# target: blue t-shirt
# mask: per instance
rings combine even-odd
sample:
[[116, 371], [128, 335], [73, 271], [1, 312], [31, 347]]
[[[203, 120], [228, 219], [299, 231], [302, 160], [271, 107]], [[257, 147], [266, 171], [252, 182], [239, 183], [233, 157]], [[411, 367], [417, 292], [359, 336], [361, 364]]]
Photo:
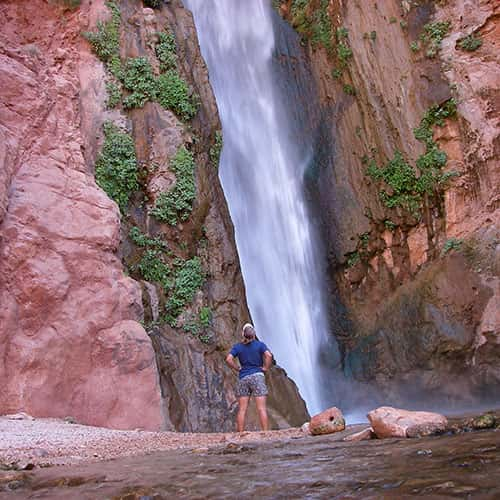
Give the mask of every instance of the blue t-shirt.
[[257, 373], [263, 373], [262, 369], [263, 363], [263, 353], [268, 350], [267, 346], [264, 343], [257, 340], [254, 340], [247, 344], [239, 343], [233, 346], [230, 352], [231, 355], [238, 358], [241, 366], [241, 369], [239, 373], [239, 378], [242, 379], [243, 377]]

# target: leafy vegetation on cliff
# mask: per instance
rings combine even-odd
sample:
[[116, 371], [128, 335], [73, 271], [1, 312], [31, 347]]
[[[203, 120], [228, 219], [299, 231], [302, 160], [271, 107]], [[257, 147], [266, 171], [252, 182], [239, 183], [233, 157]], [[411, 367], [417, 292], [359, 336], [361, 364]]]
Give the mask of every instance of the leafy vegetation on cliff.
[[168, 191], [161, 193], [156, 201], [155, 206], [151, 209], [150, 214], [154, 216], [162, 222], [166, 222], [172, 225], [176, 225], [179, 219], [184, 221], [188, 218], [192, 210], [192, 205], [196, 193], [194, 175], [195, 164], [193, 154], [182, 145], [179, 149], [170, 164], [171, 170], [176, 174], [176, 181], [173, 187]]
[[135, 151], [134, 141], [130, 135], [120, 130], [117, 126], [110, 122], [105, 122], [103, 126], [105, 139], [102, 149], [97, 159], [95, 166], [95, 175], [97, 184], [119, 205], [121, 211], [124, 212], [127, 206], [130, 196], [139, 189], [137, 162]]
[[423, 30], [419, 37], [420, 42], [413, 41], [411, 45], [412, 50], [416, 51], [420, 49], [420, 43], [425, 51], [426, 58], [434, 58], [437, 54], [440, 48], [442, 41], [449, 31], [451, 27], [451, 23], [447, 21], [437, 21], [425, 24]]
[[94, 52], [100, 60], [107, 64], [108, 69], [115, 77], [119, 78], [120, 60], [120, 28], [121, 18], [119, 6], [116, 1], [107, 1], [106, 6], [111, 10], [111, 19], [105, 22], [98, 21], [96, 32], [85, 32], [84, 36], [90, 43]]
[[[175, 36], [169, 32], [157, 33], [157, 43], [153, 46], [154, 52], [151, 58], [146, 57], [120, 58], [120, 33], [121, 25], [119, 2], [111, 1], [106, 4], [110, 10], [111, 17], [107, 22], [98, 22], [96, 31], [84, 34], [96, 55], [105, 63], [108, 74], [106, 85], [108, 96], [107, 106], [111, 108], [122, 105], [124, 110], [143, 107], [147, 102], [155, 102], [172, 111], [183, 120], [189, 120], [195, 115], [198, 107], [197, 97], [192, 95], [188, 84], [179, 74], [177, 68], [178, 58]], [[205, 278], [200, 258], [195, 254], [187, 257], [188, 245], [185, 241], [178, 241], [177, 251], [170, 248], [160, 235], [151, 236], [136, 226], [131, 226], [128, 234], [131, 245], [125, 252], [129, 270], [135, 277], [156, 284], [160, 304], [160, 318], [155, 325], [167, 322], [173, 327], [195, 334], [202, 342], [209, 342], [212, 337], [208, 332], [212, 316], [211, 309], [198, 303], [193, 304], [194, 297], [203, 285]], [[127, 227], [136, 216], [131, 212], [127, 217], [126, 212], [133, 193], [140, 190], [138, 166], [133, 138], [111, 122], [105, 122], [104, 127], [104, 143], [95, 165], [96, 181], [119, 206], [124, 216], [122, 221]], [[196, 193], [194, 156], [185, 146], [181, 146], [169, 165], [176, 178], [171, 189], [160, 194], [150, 211], [150, 215], [173, 226], [189, 218]], [[216, 137], [214, 147], [218, 152], [210, 152], [211, 161], [215, 161], [213, 155], [219, 154], [222, 140], [219, 133]], [[159, 72], [155, 70], [154, 57], [158, 58]]]
[[114, 0], [106, 3], [111, 12], [111, 19], [105, 22], [98, 22], [96, 31], [84, 33], [85, 38], [89, 41], [95, 54], [104, 62], [112, 79], [107, 83], [108, 97], [108, 107], [116, 107], [122, 99], [118, 94], [124, 89], [129, 93], [123, 100], [124, 109], [138, 108], [142, 107], [149, 101], [156, 101], [164, 107], [171, 110], [184, 120], [190, 120], [196, 114], [198, 107], [197, 97], [191, 94], [188, 84], [180, 75], [177, 70], [177, 58], [175, 36], [171, 33], [162, 32], [158, 33], [158, 42], [155, 48], [155, 54], [160, 64], [160, 75], [155, 75], [149, 60], [145, 57], [127, 58], [124, 62], [120, 58], [120, 29], [121, 19], [119, 6]]
[[291, 20], [292, 24], [296, 29], [298, 33], [311, 40], [313, 46], [321, 46], [325, 49], [332, 54], [333, 48], [332, 36], [333, 37], [331, 21], [328, 15], [328, 10], [329, 0], [321, 0], [317, 3], [317, 7], [313, 7], [308, 0], [293, 0], [291, 7]]
[[222, 149], [223, 145], [223, 139], [222, 132], [218, 130], [215, 135], [215, 140], [214, 144], [210, 149], [209, 154], [212, 165], [216, 168], [218, 168]]
[[394, 157], [381, 167], [376, 164], [375, 160], [364, 159], [368, 166], [366, 172], [368, 176], [377, 181], [382, 181], [389, 187], [380, 189], [380, 200], [389, 208], [401, 207], [417, 217], [425, 195], [431, 196], [437, 194], [444, 184], [455, 173], [443, 173], [442, 169], [447, 161], [446, 153], [439, 148], [433, 137], [433, 126], [444, 126], [444, 119], [456, 116], [456, 103], [453, 98], [440, 105], [432, 106], [424, 115], [419, 125], [414, 131], [415, 138], [425, 144], [427, 150], [416, 161], [416, 168], [412, 167], [399, 151], [395, 151]]
[[178, 319], [181, 314], [187, 314], [182, 326], [183, 330], [196, 336], [203, 342], [208, 342], [211, 338], [206, 332], [211, 322], [212, 314], [211, 309], [205, 306], [201, 307], [197, 313], [187, 313], [187, 309], [192, 303], [196, 293], [200, 290], [204, 282], [205, 278], [200, 259], [196, 256], [189, 259], [183, 259], [175, 256], [168, 248], [167, 244], [159, 237], [151, 237], [141, 232], [139, 228], [134, 226], [130, 229], [129, 234], [131, 241], [141, 249], [140, 255], [136, 261], [131, 267], [131, 272], [137, 272], [142, 279], [160, 285], [165, 300], [163, 321], [165, 321], [174, 328], [179, 327]]
[[198, 257], [194, 257], [191, 259], [177, 262], [177, 268], [171, 295], [167, 301], [165, 306], [167, 322], [173, 327], [177, 326], [177, 319], [185, 307], [192, 302], [196, 293], [202, 286], [205, 278], [200, 261]]
[[158, 35], [158, 42], [155, 48], [156, 57], [160, 63], [160, 69], [162, 72], [177, 68], [177, 51], [175, 39], [174, 35], [172, 33], [160, 32]]
[[478, 49], [482, 46], [482, 39], [478, 37], [475, 37], [473, 33], [463, 38], [458, 42], [458, 46], [463, 50], [468, 51], [474, 51]]

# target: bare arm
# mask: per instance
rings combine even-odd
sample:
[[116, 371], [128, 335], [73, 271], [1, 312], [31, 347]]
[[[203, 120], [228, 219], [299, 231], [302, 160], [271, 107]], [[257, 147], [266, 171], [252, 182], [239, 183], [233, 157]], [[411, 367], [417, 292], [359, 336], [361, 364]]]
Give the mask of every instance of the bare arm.
[[267, 350], [266, 350], [263, 355], [263, 368], [262, 368], [264, 372], [268, 371], [268, 370], [271, 366], [273, 357], [271, 352]]
[[228, 354], [226, 358], [226, 364], [232, 369], [238, 373], [240, 370], [240, 369], [237, 364], [236, 365], [235, 358], [230, 354]]

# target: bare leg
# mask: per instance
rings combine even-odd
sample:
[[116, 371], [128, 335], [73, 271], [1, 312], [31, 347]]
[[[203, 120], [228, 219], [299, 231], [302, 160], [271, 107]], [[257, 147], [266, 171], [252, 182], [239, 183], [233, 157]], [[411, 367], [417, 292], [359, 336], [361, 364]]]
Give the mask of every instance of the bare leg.
[[266, 396], [256, 396], [255, 399], [260, 423], [262, 431], [267, 431], [268, 429], [268, 421], [266, 405]]
[[237, 417], [237, 428], [238, 432], [243, 432], [244, 430], [246, 413], [250, 397], [249, 399], [248, 395], [247, 397], [242, 397], [238, 398], [239, 406]]

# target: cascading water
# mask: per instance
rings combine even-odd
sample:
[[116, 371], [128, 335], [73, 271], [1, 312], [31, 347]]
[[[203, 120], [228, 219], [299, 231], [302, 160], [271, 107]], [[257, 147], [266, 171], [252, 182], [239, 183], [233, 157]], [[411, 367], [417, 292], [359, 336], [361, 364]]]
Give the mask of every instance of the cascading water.
[[185, 4], [193, 13], [203, 56], [207, 63], [222, 122], [224, 143], [220, 164], [220, 177], [233, 222], [250, 311], [259, 337], [267, 343], [279, 362], [296, 382], [310, 412], [314, 413], [324, 408], [319, 353], [323, 346], [329, 345], [328, 320], [324, 297], [324, 268], [312, 226], [309, 221], [303, 191], [303, 178], [311, 148], [300, 146], [292, 138], [290, 119], [280, 97], [278, 76], [271, 66], [275, 43], [270, 0], [185, 0]]

